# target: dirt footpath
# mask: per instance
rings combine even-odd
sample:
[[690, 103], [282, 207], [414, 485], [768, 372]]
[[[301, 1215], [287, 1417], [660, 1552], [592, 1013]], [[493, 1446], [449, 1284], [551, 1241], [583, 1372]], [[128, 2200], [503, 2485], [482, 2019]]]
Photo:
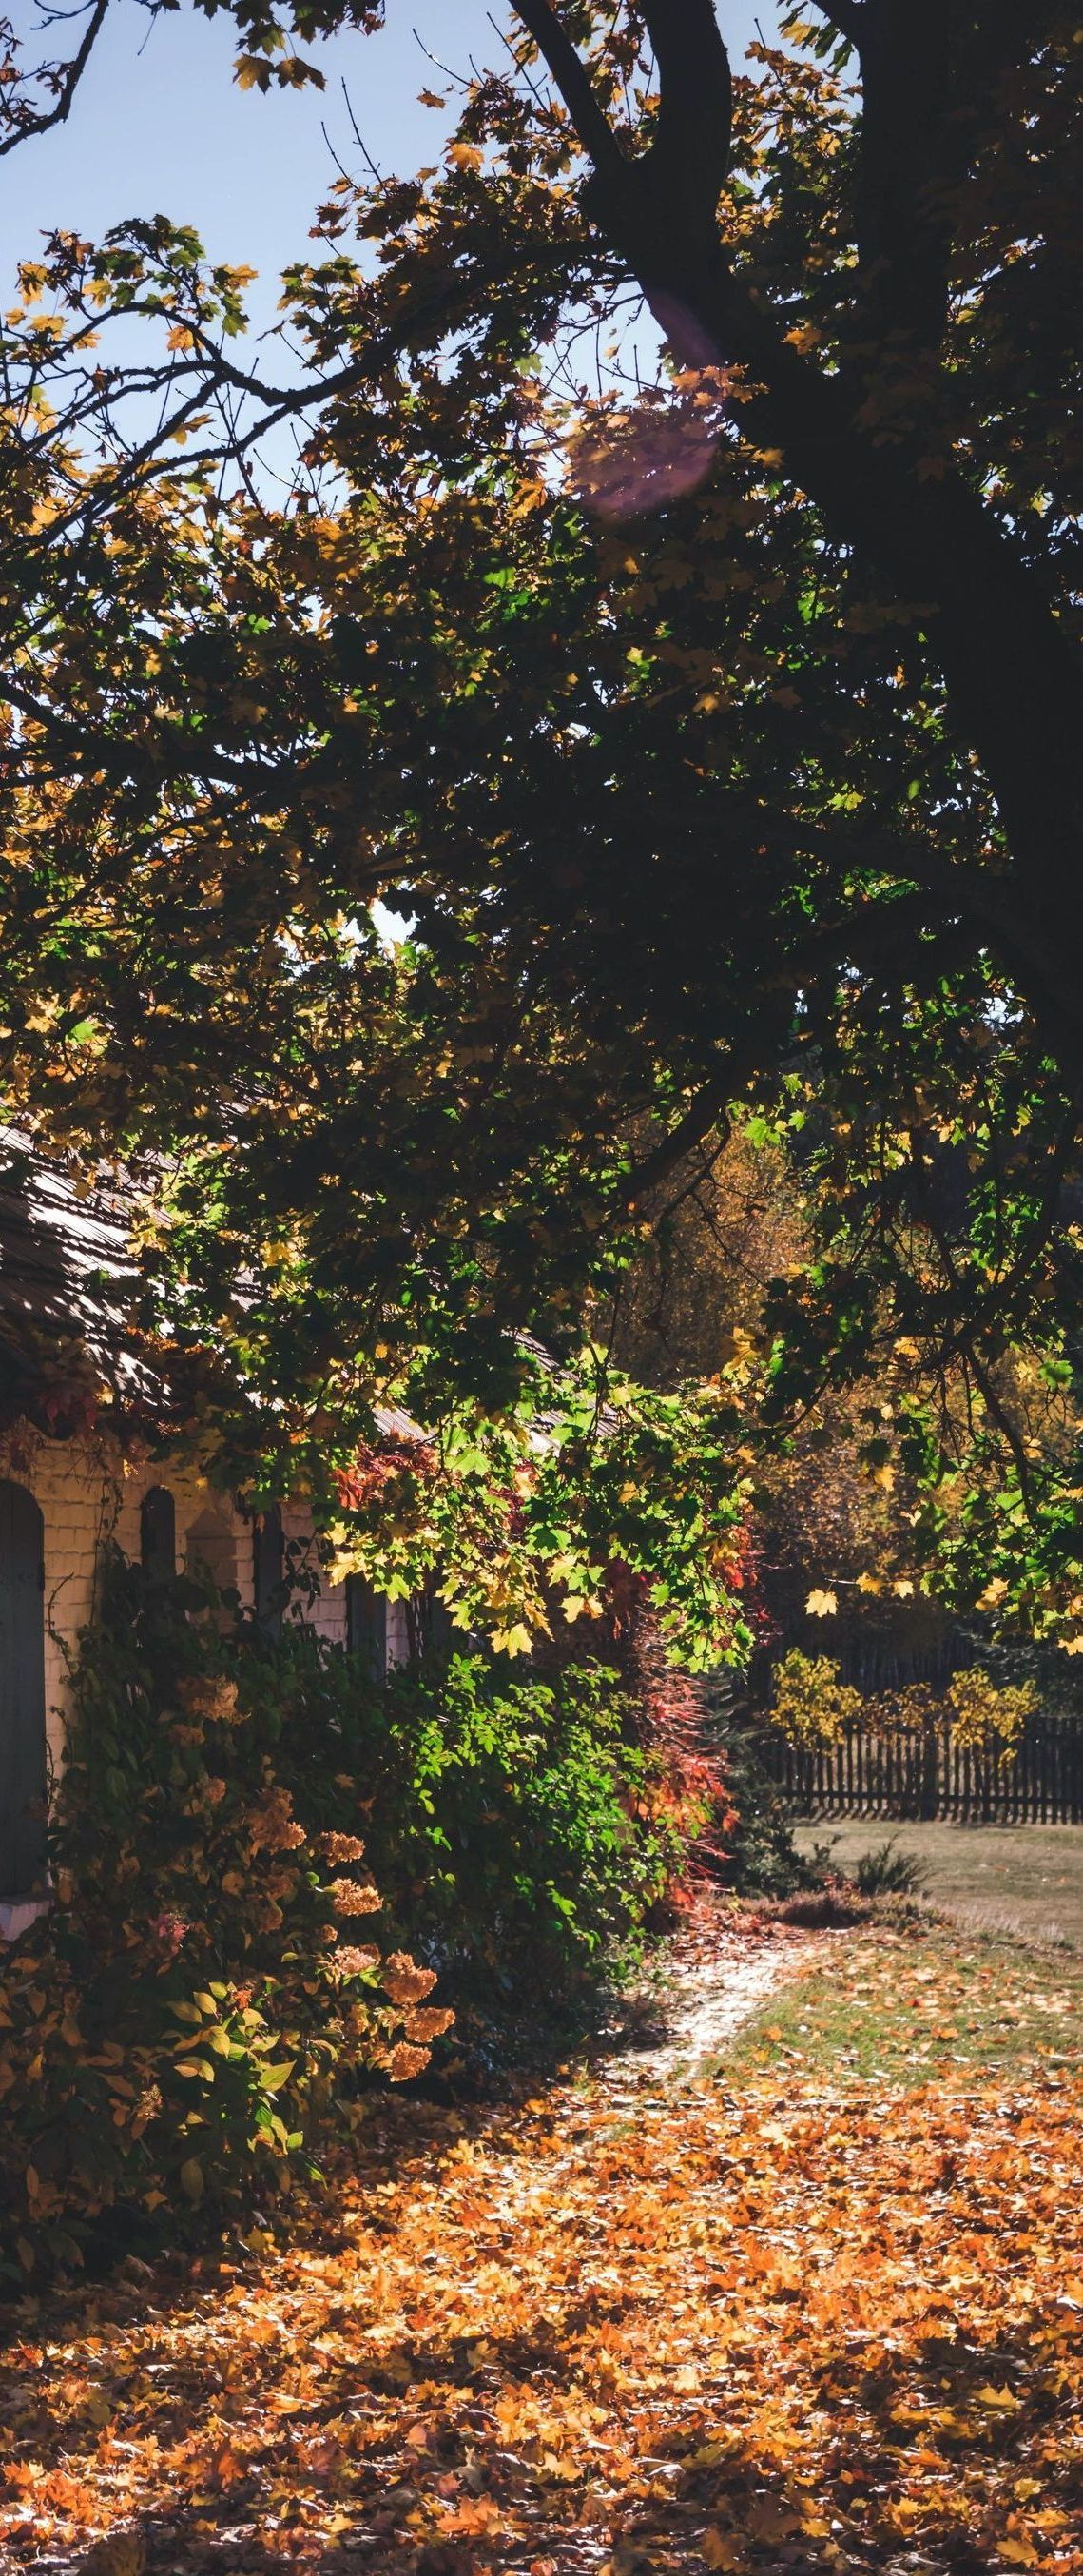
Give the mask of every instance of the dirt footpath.
[[799, 1973], [809, 1958], [809, 1934], [734, 1913], [730, 1900], [704, 1893], [664, 1963], [640, 1994], [618, 2050], [604, 2062], [602, 2071], [612, 2087], [633, 2084], [651, 2091], [694, 2079], [724, 2051], [728, 2043], [773, 1991]]

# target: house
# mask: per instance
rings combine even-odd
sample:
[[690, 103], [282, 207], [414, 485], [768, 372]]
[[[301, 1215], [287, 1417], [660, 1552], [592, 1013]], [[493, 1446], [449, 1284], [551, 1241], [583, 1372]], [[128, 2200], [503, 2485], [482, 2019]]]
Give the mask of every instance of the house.
[[[46, 1785], [63, 1761], [67, 1683], [79, 1633], [92, 1616], [103, 1548], [112, 1541], [151, 1572], [168, 1575], [201, 1566], [268, 1627], [287, 1616], [308, 1618], [323, 1637], [360, 1653], [380, 1673], [409, 1655], [410, 1633], [405, 1604], [384, 1600], [357, 1576], [337, 1586], [328, 1580], [310, 1518], [289, 1504], [255, 1517], [170, 1454], [162, 1439], [163, 1396], [130, 1325], [136, 1283], [127, 1210], [108, 1191], [82, 1196], [67, 1175], [11, 1130], [0, 1130], [0, 1937], [13, 1937], [43, 1901]], [[286, 1571], [304, 1577], [296, 1592], [285, 1584]]]

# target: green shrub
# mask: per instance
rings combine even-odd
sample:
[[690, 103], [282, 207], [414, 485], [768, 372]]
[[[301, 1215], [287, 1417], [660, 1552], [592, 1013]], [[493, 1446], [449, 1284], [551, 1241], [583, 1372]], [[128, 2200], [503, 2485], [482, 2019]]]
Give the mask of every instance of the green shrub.
[[311, 1629], [298, 1624], [271, 1643], [245, 1632], [223, 1649], [231, 1668], [259, 1698], [262, 1731], [298, 1816], [310, 1832], [358, 1823], [395, 1938], [414, 1942], [446, 1972], [484, 1967], [519, 1990], [581, 1976], [639, 1942], [645, 1914], [683, 1859], [689, 1821], [669, 1796], [665, 1757], [634, 1742], [634, 1712], [614, 1673], [602, 1666], [572, 1666], [546, 1681], [486, 1656], [464, 1653], [391, 1672], [384, 1688], [374, 1688], [361, 1662], [325, 1645]]
[[927, 1870], [917, 1855], [900, 1850], [893, 1836], [856, 1859], [852, 1873], [854, 1883], [861, 1894], [870, 1897], [888, 1894], [918, 1894], [926, 1884]]
[[735, 1690], [731, 1677], [723, 1674], [707, 1685], [705, 1696], [709, 1732], [723, 1762], [733, 1810], [723, 1871], [724, 1883], [742, 1895], [784, 1896], [805, 1885], [810, 1871], [795, 1842], [788, 1808], [763, 1756], [761, 1727]]
[[[487, 1981], [503, 1995], [554, 1994], [638, 1946], [645, 1915], [684, 1850], [660, 1760], [629, 1742], [631, 1713], [607, 1671], [574, 1668], [552, 1683], [511, 1677], [480, 1656], [395, 1675], [377, 1691], [360, 1663], [299, 1625], [272, 1639], [230, 1616], [206, 1586], [151, 1586], [119, 1557], [108, 1565], [101, 1616], [80, 1642], [68, 1747], [51, 1834], [55, 1903], [0, 1965], [0, 2266], [22, 2278], [39, 2263], [71, 2262], [112, 2211], [147, 2213], [260, 2196], [310, 2159], [333, 2125], [353, 2119], [359, 2091], [420, 2073], [451, 2012], [426, 2000], [439, 1966], [444, 1995]], [[379, 1920], [380, 1948], [355, 1933], [366, 1917]]]
[[354, 1714], [361, 1738], [354, 1759], [367, 1784], [367, 1827], [371, 1853], [396, 1922], [430, 1954], [464, 1967], [483, 1961], [517, 1986], [578, 1975], [618, 1947], [637, 1944], [647, 1911], [684, 1853], [678, 1826], [663, 1810], [653, 1757], [630, 1742], [631, 1714], [614, 1674], [603, 1668], [569, 1667], [552, 1683], [511, 1677], [481, 1657], [455, 1656], [443, 1671], [393, 1674], [375, 1721], [362, 1703]]

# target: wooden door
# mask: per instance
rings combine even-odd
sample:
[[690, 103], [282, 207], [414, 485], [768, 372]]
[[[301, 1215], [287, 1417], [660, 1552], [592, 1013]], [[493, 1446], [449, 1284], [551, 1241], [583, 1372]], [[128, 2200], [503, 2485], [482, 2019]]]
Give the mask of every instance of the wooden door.
[[16, 1483], [0, 1480], [0, 1900], [8, 1901], [33, 1894], [43, 1883], [45, 1859], [46, 1744], [44, 1656], [44, 1573], [42, 1516], [32, 1494]]

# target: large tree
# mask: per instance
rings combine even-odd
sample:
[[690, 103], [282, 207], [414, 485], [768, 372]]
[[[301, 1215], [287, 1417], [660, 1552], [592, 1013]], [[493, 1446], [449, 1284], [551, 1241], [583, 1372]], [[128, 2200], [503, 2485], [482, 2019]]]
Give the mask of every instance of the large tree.
[[[159, 439], [115, 434], [122, 376], [109, 379], [106, 453], [83, 466], [36, 429], [29, 552], [11, 612], [13, 920], [14, 1060], [25, 1097], [78, 1124], [202, 1141], [198, 1270], [219, 1285], [239, 1243], [292, 1254], [267, 1309], [278, 1372], [345, 1327], [360, 1341], [442, 1318], [445, 1361], [467, 1314], [496, 1348], [509, 1318], [560, 1334], [601, 1254], [750, 1096], [793, 1139], [816, 1205], [814, 1262], [778, 1307], [778, 1382], [807, 1402], [828, 1368], [862, 1378], [876, 1356], [972, 1388], [981, 1438], [1005, 1443], [1024, 1512], [1042, 1475], [1006, 1386], [1006, 1350], [1029, 1330], [1048, 1353], [1079, 1325], [1078, 1135], [1083, 1057], [1078, 601], [1079, 13], [857, 0], [797, 22], [736, 78], [710, 0], [617, 11], [521, 0], [497, 69], [463, 79], [458, 123], [437, 167], [412, 181], [340, 183], [322, 220], [326, 254], [286, 281], [296, 363], [276, 381], [225, 348], [237, 281], [204, 278], [184, 237], [137, 228], [101, 250], [56, 243], [13, 330], [37, 351], [34, 297], [53, 297], [68, 411], [105, 399], [81, 335], [126, 299], [170, 316], [164, 380], [174, 435], [209, 401], [230, 406], [226, 482], [213, 421], [166, 476]], [[380, 10], [240, 10], [244, 78], [297, 59], [291, 43]], [[291, 415], [310, 424], [286, 507], [252, 469], [262, 429]], [[356, 926], [377, 893], [415, 918], [414, 962], [393, 971]]]
[[[957, 906], [1001, 955], [1078, 1073], [1081, 910], [1078, 855], [1083, 758], [1075, 626], [1079, 265], [1079, 12], [1054, 4], [1023, 13], [999, 0], [902, 7], [897, 0], [849, 0], [788, 23], [806, 62], [764, 51], [762, 79], [736, 83], [713, 0], [671, 0], [621, 11], [520, 0], [509, 64], [470, 83], [448, 181], [368, 192], [363, 230], [391, 257], [390, 291], [353, 319], [354, 365], [338, 375], [347, 400], [362, 396], [392, 343], [464, 328], [491, 337], [502, 304], [523, 314], [638, 286], [681, 368], [730, 371], [728, 425], [816, 507], [824, 532], [911, 622], [943, 683], [951, 722], [995, 798], [999, 835], [986, 868], [952, 890]], [[244, 43], [241, 76], [306, 77], [290, 38], [381, 22], [383, 7], [332, 0], [285, 10], [246, 3], [235, 10]], [[71, 62], [7, 80], [7, 145], [66, 113], [105, 9], [88, 12]], [[940, 856], [912, 836], [907, 869], [937, 913], [944, 893]], [[341, 324], [316, 354], [343, 356]]]

